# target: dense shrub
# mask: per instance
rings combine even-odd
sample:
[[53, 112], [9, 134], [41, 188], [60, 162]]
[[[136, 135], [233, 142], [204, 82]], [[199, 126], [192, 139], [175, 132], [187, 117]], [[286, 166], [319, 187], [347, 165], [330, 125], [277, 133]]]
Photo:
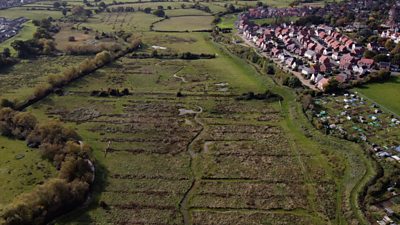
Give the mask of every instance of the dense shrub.
[[0, 134], [6, 136], [12, 136], [19, 139], [25, 139], [29, 134], [35, 127], [37, 122], [36, 118], [31, 114], [26, 112], [17, 112], [13, 110], [10, 108], [4, 108], [0, 110]]
[[38, 146], [43, 156], [56, 165], [59, 170], [58, 178], [49, 179], [46, 183], [36, 187], [33, 191], [18, 196], [12, 203], [8, 205], [1, 211], [0, 218], [0, 223], [7, 225], [29, 225], [44, 224], [66, 211], [70, 210], [83, 203], [94, 180], [94, 167], [90, 158], [91, 152], [91, 148], [79, 141], [79, 136], [74, 130], [64, 127], [58, 122], [51, 122], [37, 125], [36, 118], [31, 114], [24, 112], [18, 112], [8, 108], [4, 108], [0, 110], [0, 134], [16, 137], [23, 139], [27, 137], [28, 146], [33, 143]]
[[283, 99], [283, 97], [268, 90], [264, 93], [255, 94], [254, 92], [243, 93], [242, 95], [235, 98], [237, 100], [259, 100], [276, 101], [282, 101]]

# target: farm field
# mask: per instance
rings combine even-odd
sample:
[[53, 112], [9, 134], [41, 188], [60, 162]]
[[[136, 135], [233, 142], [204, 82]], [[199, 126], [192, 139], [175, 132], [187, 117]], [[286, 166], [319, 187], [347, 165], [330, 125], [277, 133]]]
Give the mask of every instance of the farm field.
[[181, 17], [173, 17], [154, 24], [154, 30], [163, 31], [190, 31], [203, 30], [212, 29], [211, 24], [214, 18], [213, 16], [183, 16]]
[[202, 16], [207, 15], [211, 15], [208, 13], [200, 10], [194, 9], [172, 9], [170, 10], [166, 10], [166, 14], [170, 17], [183, 16], [194, 16], [198, 15]]
[[167, 11], [169, 10], [166, 8], [170, 7], [173, 9], [179, 9], [183, 8], [180, 6], [183, 4], [185, 4], [187, 8], [188, 8], [194, 4], [187, 2], [182, 2], [174, 1], [172, 2], [140, 2], [128, 3], [121, 5], [117, 5], [109, 7], [112, 8], [118, 8], [119, 6], [128, 7], [133, 7], [135, 10], [147, 8], [150, 8], [154, 10], [161, 6]]
[[398, 101], [398, 96], [400, 96], [400, 77], [396, 76], [398, 77], [393, 77], [390, 81], [383, 83], [379, 83], [369, 84], [356, 89], [357, 91], [391, 111], [400, 116], [400, 101]]
[[18, 8], [13, 8], [2, 10], [0, 10], [0, 14], [2, 17], [13, 18], [17, 18], [23, 16], [29, 19], [38, 19], [38, 20], [42, 19], [47, 18], [50, 16], [56, 19], [56, 18], [60, 18], [64, 15], [59, 11], [38, 10], [27, 10], [26, 8], [22, 7], [16, 7]]
[[151, 14], [147, 14], [139, 12], [136, 13], [105, 13], [96, 15], [91, 18], [89, 18], [87, 22], [80, 23], [79, 26], [84, 26], [93, 29], [94, 31], [105, 32], [112, 32], [121, 31], [130, 32], [137, 31], [135, 32], [145, 31], [149, 31], [151, 24], [162, 19]]

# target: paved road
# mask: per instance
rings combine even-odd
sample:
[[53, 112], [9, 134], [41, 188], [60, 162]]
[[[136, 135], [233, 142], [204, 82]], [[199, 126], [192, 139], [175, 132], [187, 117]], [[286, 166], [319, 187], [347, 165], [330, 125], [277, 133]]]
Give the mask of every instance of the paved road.
[[[274, 62], [276, 64], [286, 72], [290, 73], [297, 77], [302, 83], [305, 87], [306, 86], [311, 89], [317, 91], [321, 91], [309, 82], [311, 81], [306, 79], [305, 79], [300, 72], [293, 71], [288, 68], [281, 63], [278, 59], [271, 57], [266, 53], [264, 52], [259, 53], [261, 52], [256, 51], [260, 56], [265, 57], [269, 59], [272, 59]], [[243, 35], [238, 34], [247, 46], [258, 49], [258, 47], [253, 43], [242, 36]]]

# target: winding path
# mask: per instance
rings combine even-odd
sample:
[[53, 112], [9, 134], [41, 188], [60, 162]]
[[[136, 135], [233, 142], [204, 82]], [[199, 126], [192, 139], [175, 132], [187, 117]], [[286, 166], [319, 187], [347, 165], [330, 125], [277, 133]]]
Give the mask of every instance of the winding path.
[[191, 221], [189, 209], [189, 203], [190, 197], [197, 186], [198, 186], [199, 182], [197, 181], [201, 178], [197, 177], [195, 169], [193, 165], [193, 161], [197, 155], [195, 151], [193, 151], [192, 146], [198, 139], [204, 130], [204, 125], [198, 117], [198, 115], [202, 113], [203, 112], [203, 108], [199, 106], [198, 107], [200, 110], [197, 112], [195, 112], [194, 120], [201, 128], [198, 133], [194, 136], [188, 144], [187, 143], [186, 149], [190, 156], [190, 161], [189, 165], [191, 173], [193, 177], [193, 180], [191, 185], [184, 195], [182, 199], [179, 204], [179, 209], [183, 217], [184, 223], [185, 225], [189, 225], [192, 224]]

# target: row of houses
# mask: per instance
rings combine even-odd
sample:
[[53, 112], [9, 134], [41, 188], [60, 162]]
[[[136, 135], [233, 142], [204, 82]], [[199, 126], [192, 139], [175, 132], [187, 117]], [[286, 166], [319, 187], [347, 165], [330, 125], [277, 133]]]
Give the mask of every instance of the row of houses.
[[2, 17], [0, 17], [0, 43], [16, 35], [22, 28], [24, 23], [28, 21], [29, 20], [23, 17], [22, 17], [15, 19], [10, 19], [12, 20]]
[[394, 41], [394, 43], [398, 44], [400, 41], [400, 32], [399, 32], [396, 30], [389, 29], [385, 31], [382, 31], [381, 35], [380, 33], [380, 37], [390, 39]]
[[246, 19], [241, 19], [238, 24], [238, 28], [241, 34], [247, 39], [253, 42], [260, 50], [281, 61], [286, 67], [303, 74], [305, 78], [312, 80], [319, 89], [323, 89], [330, 77], [335, 76], [338, 81], [342, 83], [352, 80], [360, 79], [367, 75], [370, 71], [376, 68], [384, 67], [386, 65], [375, 64], [374, 60], [362, 57], [365, 49], [356, 42], [347, 36], [342, 34], [332, 27], [324, 25], [314, 26], [304, 26], [288, 25], [284, 24], [276, 26], [261, 27], [248, 22]]
[[20, 6], [24, 4], [28, 4], [40, 1], [38, 0], [1, 0], [0, 3], [0, 9], [2, 9], [16, 7]]
[[288, 17], [301, 17], [305, 16], [312, 15], [322, 16], [329, 12], [335, 12], [339, 14], [343, 14], [350, 11], [354, 13], [361, 14], [368, 14], [372, 8], [378, 6], [377, 3], [372, 0], [351, 0], [346, 2], [336, 3], [331, 3], [327, 4], [323, 7], [313, 6], [309, 6], [305, 5], [301, 7], [285, 7], [281, 8], [269, 7], [261, 7], [253, 8], [249, 9], [246, 15], [250, 18], [265, 18]]
[[254, 8], [249, 9], [248, 12], [247, 16], [251, 18], [266, 18], [287, 17], [298, 17], [312, 15], [316, 15], [317, 11], [321, 9], [320, 7], [309, 7], [303, 6], [305, 7], [298, 7], [282, 8], [278, 8], [270, 7], [266, 8], [262, 7]]

